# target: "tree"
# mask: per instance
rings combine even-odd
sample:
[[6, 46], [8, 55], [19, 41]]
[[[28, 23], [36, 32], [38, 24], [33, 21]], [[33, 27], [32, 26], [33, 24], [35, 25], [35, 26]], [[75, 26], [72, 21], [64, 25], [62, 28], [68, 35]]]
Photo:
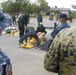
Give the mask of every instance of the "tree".
[[1, 6], [3, 10], [3, 12], [14, 13], [20, 13], [22, 11], [23, 12], [24, 11], [26, 7], [28, 2], [30, 1], [28, 0], [13, 0], [15, 1], [11, 0], [8, 0], [6, 1], [2, 3], [1, 2]]
[[44, 0], [38, 0], [40, 4], [40, 9], [43, 10], [50, 8], [48, 5], [48, 3]]
[[32, 13], [36, 13], [34, 14], [41, 12], [39, 11], [43, 11], [51, 7], [48, 6], [48, 3], [44, 0], [39, 0], [39, 5], [38, 5], [35, 3], [32, 4], [31, 2], [30, 4], [30, 0], [8, 0], [2, 3], [1, 4], [3, 11], [4, 12], [6, 12], [7, 14], [7, 12], [12, 14], [15, 13], [25, 12]]
[[72, 5], [72, 8], [75, 9], [76, 9], [76, 5]]
[[2, 8], [3, 12], [8, 12], [7, 7], [8, 9], [8, 2], [3, 2], [5, 3], [1, 3]]
[[55, 4], [55, 8], [57, 8], [57, 6]]

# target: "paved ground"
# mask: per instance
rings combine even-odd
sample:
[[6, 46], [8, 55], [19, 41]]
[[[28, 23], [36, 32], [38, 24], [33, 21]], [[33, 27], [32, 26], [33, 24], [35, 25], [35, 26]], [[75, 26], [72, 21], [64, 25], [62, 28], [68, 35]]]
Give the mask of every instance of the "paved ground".
[[[44, 58], [46, 51], [38, 49], [32, 48], [34, 49], [25, 49], [19, 48], [19, 45], [18, 47], [17, 43], [19, 39], [19, 37], [17, 36], [12, 36], [2, 35], [0, 38], [0, 48], [8, 55], [11, 60], [13, 71], [13, 75], [58, 75], [55, 73], [49, 72], [45, 70], [43, 66]], [[44, 26], [50, 26], [48, 27], [53, 26], [54, 22], [57, 22], [55, 21], [49, 21], [48, 18], [45, 18], [43, 22]], [[29, 26], [35, 26], [33, 27], [37, 26], [37, 20], [35, 19], [31, 19], [30, 22]], [[47, 33], [48, 32], [46, 36], [47, 37], [48, 37], [49, 39], [50, 35], [49, 33], [52, 31], [51, 29], [47, 29]], [[73, 21], [74, 23], [70, 23], [72, 26], [75, 25], [75, 20]]]

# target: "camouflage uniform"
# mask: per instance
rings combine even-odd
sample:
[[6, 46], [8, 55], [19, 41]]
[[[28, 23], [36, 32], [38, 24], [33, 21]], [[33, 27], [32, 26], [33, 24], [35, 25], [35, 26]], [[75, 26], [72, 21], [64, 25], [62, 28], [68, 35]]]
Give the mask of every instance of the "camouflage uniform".
[[55, 38], [50, 47], [48, 52], [46, 54], [44, 60], [44, 68], [49, 71], [56, 72], [59, 74], [57, 75], [76, 75], [76, 27], [74, 28], [67, 28], [60, 31]]

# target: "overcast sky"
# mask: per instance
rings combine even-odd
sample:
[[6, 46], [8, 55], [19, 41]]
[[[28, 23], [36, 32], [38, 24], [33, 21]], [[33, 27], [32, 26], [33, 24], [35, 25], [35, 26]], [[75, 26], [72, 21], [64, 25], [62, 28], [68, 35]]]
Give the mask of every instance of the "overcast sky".
[[[61, 8], [62, 7], [71, 8], [72, 3], [74, 5], [76, 5], [76, 0], [46, 0], [47, 3], [48, 1], [49, 6], [54, 7], [55, 7], [56, 4], [58, 8], [59, 6]], [[33, 1], [37, 1], [35, 0], [30, 0]]]

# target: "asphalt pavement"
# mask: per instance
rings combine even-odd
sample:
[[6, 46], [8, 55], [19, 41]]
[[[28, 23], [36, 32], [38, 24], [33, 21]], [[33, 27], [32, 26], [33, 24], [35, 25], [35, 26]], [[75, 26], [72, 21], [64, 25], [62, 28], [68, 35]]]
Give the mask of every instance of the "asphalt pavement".
[[[0, 38], [0, 46], [1, 50], [5, 52], [8, 56], [10, 59], [12, 64], [13, 74], [14, 75], [59, 75], [57, 73], [49, 72], [45, 70], [43, 64], [44, 66], [43, 62], [44, 64], [44, 58], [46, 51], [34, 48], [31, 49], [27, 49], [19, 48], [19, 45], [17, 43], [19, 39], [19, 36], [14, 36], [2, 35]], [[48, 18], [44, 18], [43, 23], [43, 25], [49, 27], [53, 27], [54, 26], [54, 22], [58, 22], [57, 23], [59, 22], [54, 20], [55, 21], [49, 21]], [[31, 20], [30, 18], [30, 24], [28, 24], [28, 26], [32, 26], [36, 27], [37, 25], [37, 19], [36, 18], [32, 18]], [[50, 34], [52, 30], [53, 29], [46, 29], [47, 31], [47, 33], [45, 37], [48, 39], [50, 38]], [[71, 23], [69, 22], [71, 26], [74, 26], [76, 24], [74, 19], [73, 23]]]

